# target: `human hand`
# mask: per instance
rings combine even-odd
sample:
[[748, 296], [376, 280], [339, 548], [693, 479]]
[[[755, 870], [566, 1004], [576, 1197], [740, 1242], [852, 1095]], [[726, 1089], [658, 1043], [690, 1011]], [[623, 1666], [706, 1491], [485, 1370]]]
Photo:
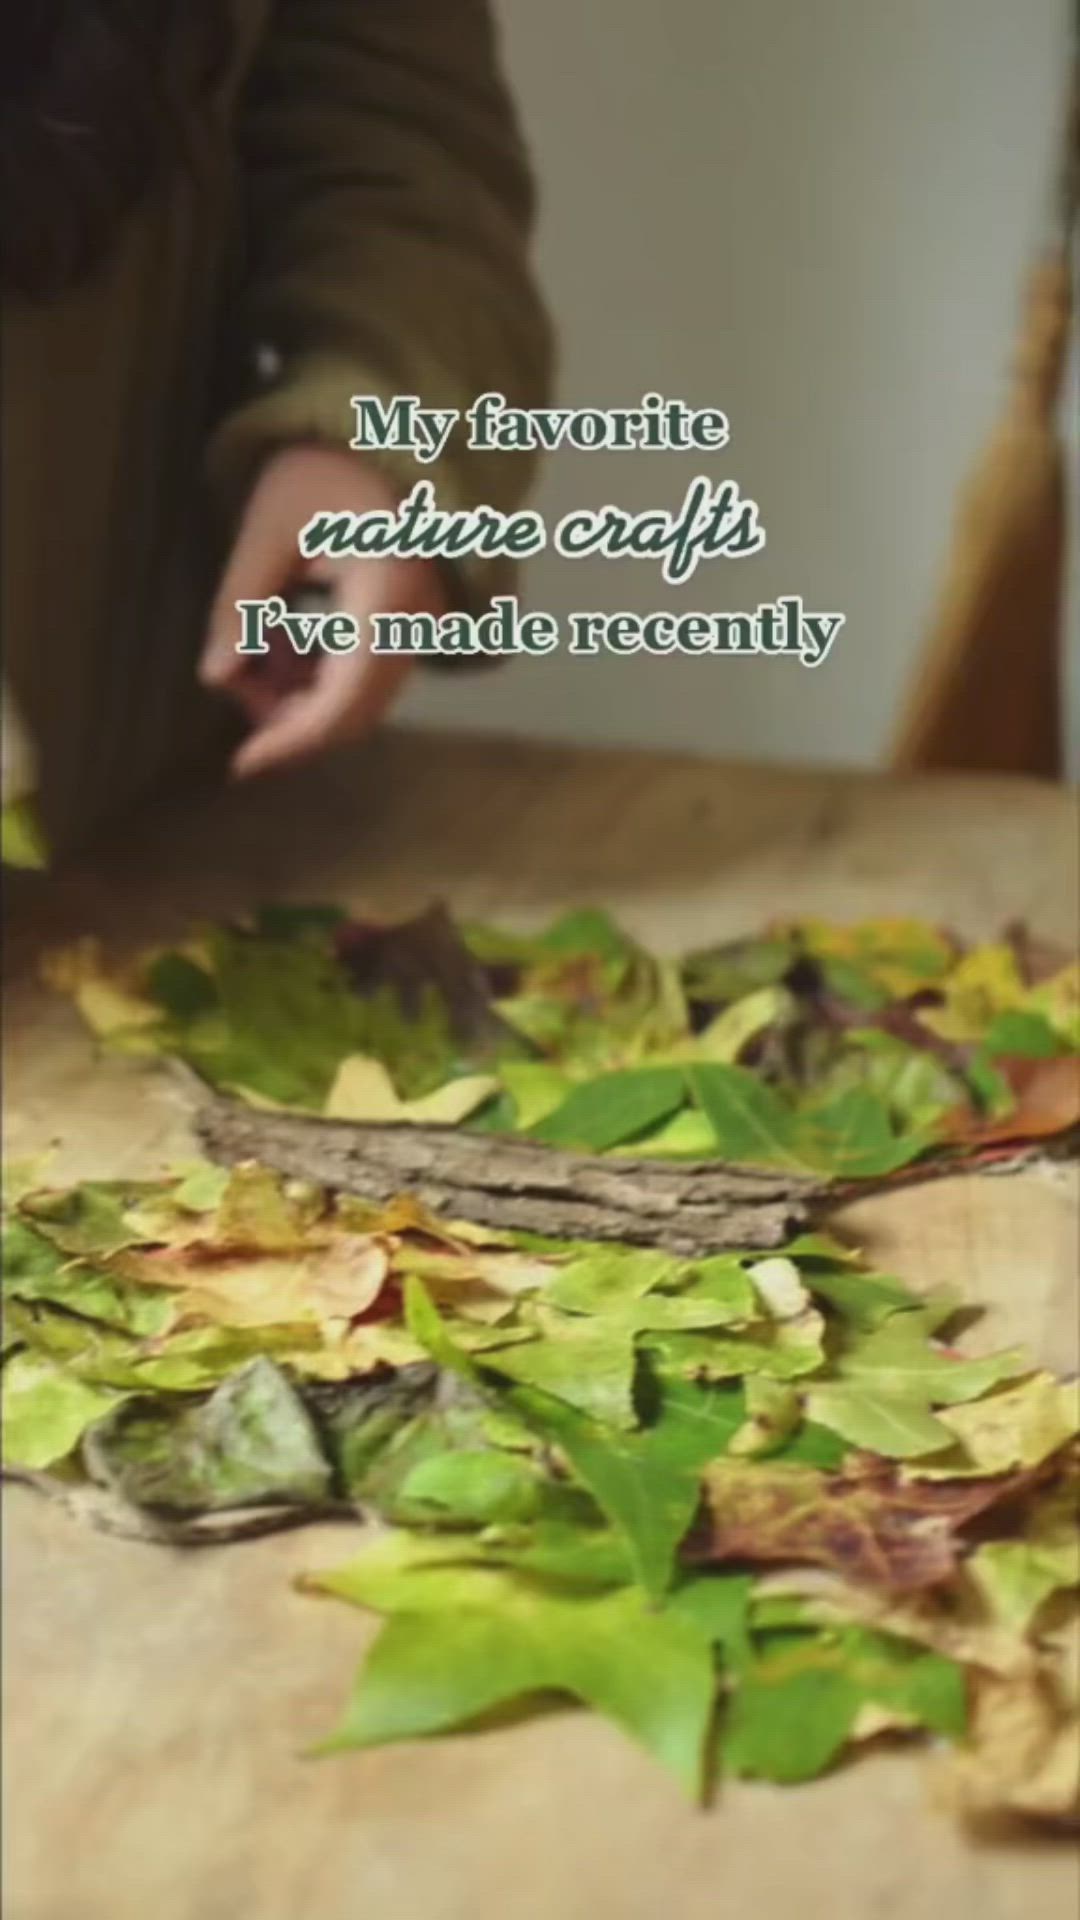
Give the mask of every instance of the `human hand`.
[[295, 652], [283, 629], [269, 629], [270, 654], [244, 657], [236, 652], [241, 626], [236, 601], [289, 595], [308, 585], [329, 586], [334, 606], [363, 624], [375, 612], [443, 613], [446, 609], [442, 578], [434, 561], [391, 557], [304, 560], [298, 549], [298, 533], [316, 512], [396, 512], [398, 501], [389, 482], [377, 468], [345, 449], [305, 445], [283, 449], [268, 460], [250, 497], [216, 599], [199, 668], [201, 681], [231, 697], [250, 720], [252, 730], [233, 758], [232, 772], [240, 778], [303, 760], [333, 746], [359, 740], [373, 730], [399, 694], [414, 663], [407, 657], [371, 655], [366, 646], [338, 657], [319, 650], [303, 658]]

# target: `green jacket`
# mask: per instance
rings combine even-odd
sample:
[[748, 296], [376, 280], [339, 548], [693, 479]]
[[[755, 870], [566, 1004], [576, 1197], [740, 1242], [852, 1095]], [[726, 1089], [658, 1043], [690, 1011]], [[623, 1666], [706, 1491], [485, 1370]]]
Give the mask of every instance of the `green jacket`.
[[[343, 446], [352, 435], [352, 394], [418, 394], [426, 403], [464, 408], [478, 392], [496, 388], [523, 406], [543, 400], [550, 359], [548, 329], [527, 265], [533, 190], [483, 0], [236, 0], [235, 55], [189, 157], [122, 227], [101, 270], [54, 302], [5, 299], [3, 317], [3, 631], [15, 709], [34, 745], [43, 826], [53, 847], [75, 842], [179, 760], [205, 747], [221, 710], [196, 688], [194, 670], [213, 581], [238, 509], [262, 459], [277, 445], [313, 436]], [[451, 445], [434, 477], [441, 503], [515, 505], [531, 479], [527, 457], [471, 454]], [[462, 604], [480, 603], [505, 583], [476, 565], [458, 583]], [[22, 780], [23, 756], [11, 755], [4, 799]], [[402, 455], [405, 487], [421, 473]]]

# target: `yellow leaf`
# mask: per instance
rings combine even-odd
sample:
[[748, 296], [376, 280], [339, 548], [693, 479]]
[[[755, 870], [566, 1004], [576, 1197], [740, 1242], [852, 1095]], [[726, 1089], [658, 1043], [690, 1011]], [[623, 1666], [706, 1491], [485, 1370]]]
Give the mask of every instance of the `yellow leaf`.
[[1005, 945], [986, 945], [973, 949], [962, 958], [944, 983], [945, 1004], [939, 1008], [924, 1009], [918, 1016], [921, 1023], [941, 1039], [959, 1043], [979, 1041], [998, 1014], [1022, 1007], [1027, 1001], [1029, 991], [1022, 978], [1013, 948]]
[[1036, 1467], [1080, 1432], [1080, 1385], [1044, 1372], [1031, 1376], [1017, 1385], [958, 1406], [940, 1409], [936, 1417], [951, 1429], [964, 1450], [964, 1460], [909, 1463], [905, 1470], [908, 1478], [951, 1478], [965, 1472], [989, 1475], [1014, 1469]]
[[1070, 1714], [1044, 1675], [1026, 1678], [977, 1673], [973, 1681], [973, 1697], [968, 1739], [945, 1764], [939, 1775], [940, 1796], [958, 1813], [979, 1816], [996, 1813], [1016, 1813], [1074, 1824], [1080, 1817], [1080, 1721]]
[[896, 998], [905, 998], [925, 988], [934, 975], [944, 976], [955, 957], [950, 942], [931, 925], [917, 920], [898, 917], [882, 917], [847, 926], [812, 920], [800, 924], [797, 929], [811, 955], [845, 961], [864, 969], [884, 991]]
[[472, 1075], [455, 1080], [414, 1102], [400, 1100], [384, 1064], [373, 1058], [354, 1054], [341, 1062], [326, 1102], [325, 1114], [328, 1118], [365, 1123], [459, 1124], [498, 1090], [498, 1082], [489, 1075]]
[[1071, 1045], [1080, 1047], [1080, 963], [1073, 963], [1029, 990], [1026, 1003], [1027, 1010], [1043, 1015], [1058, 1034]]
[[160, 1010], [119, 980], [108, 975], [103, 965], [100, 942], [87, 936], [65, 948], [55, 950], [44, 957], [41, 968], [43, 980], [55, 990], [72, 998], [85, 1022], [99, 1038], [109, 1038], [125, 1030], [134, 1032], [160, 1023]]
[[768, 986], [757, 990], [734, 1002], [705, 1027], [687, 1051], [695, 1057], [719, 1064], [734, 1064], [751, 1040], [767, 1028], [783, 1021], [794, 1008], [793, 997], [784, 987]]

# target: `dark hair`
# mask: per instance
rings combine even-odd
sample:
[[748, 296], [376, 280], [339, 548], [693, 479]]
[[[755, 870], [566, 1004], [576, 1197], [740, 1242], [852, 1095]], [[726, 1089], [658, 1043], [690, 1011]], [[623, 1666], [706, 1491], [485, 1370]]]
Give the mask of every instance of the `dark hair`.
[[0, 282], [4, 288], [47, 297], [84, 278], [103, 257], [119, 226], [152, 182], [190, 155], [193, 127], [224, 69], [230, 42], [228, 0], [0, 0], [0, 198], [3, 210]]

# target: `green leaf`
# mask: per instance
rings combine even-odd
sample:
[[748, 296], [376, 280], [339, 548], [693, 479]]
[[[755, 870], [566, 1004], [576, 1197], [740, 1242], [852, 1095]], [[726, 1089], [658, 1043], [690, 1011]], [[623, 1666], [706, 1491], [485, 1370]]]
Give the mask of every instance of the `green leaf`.
[[960, 1738], [967, 1722], [963, 1671], [955, 1663], [885, 1635], [852, 1628], [839, 1634], [768, 1633], [764, 1656], [741, 1673], [723, 1724], [720, 1744], [725, 1765], [736, 1774], [788, 1784], [809, 1780], [826, 1770], [853, 1734], [861, 1709], [868, 1706], [885, 1709], [900, 1724], [917, 1724], [948, 1737]]
[[632, 1397], [635, 1367], [634, 1328], [629, 1325], [611, 1325], [607, 1319], [578, 1319], [537, 1310], [535, 1323], [542, 1338], [483, 1354], [484, 1366], [520, 1384], [541, 1389], [585, 1413], [617, 1427], [632, 1427], [637, 1421]]
[[869, 1391], [839, 1383], [827, 1382], [812, 1386], [805, 1401], [810, 1418], [842, 1436], [850, 1445], [891, 1458], [906, 1459], [938, 1452], [953, 1441], [951, 1430], [927, 1410], [925, 1401], [877, 1391]]
[[331, 1472], [304, 1404], [275, 1365], [260, 1357], [231, 1375], [207, 1399], [192, 1406], [171, 1399], [129, 1398], [84, 1436], [84, 1457], [94, 1478], [103, 1481], [135, 1504], [181, 1513], [216, 1511], [257, 1504], [284, 1504], [321, 1509], [330, 1502]]
[[658, 1251], [618, 1247], [596, 1247], [557, 1270], [545, 1291], [546, 1302], [567, 1312], [597, 1314], [638, 1300], [658, 1287], [672, 1286], [686, 1268], [676, 1258]]
[[734, 1065], [705, 1064], [688, 1068], [687, 1078], [694, 1098], [713, 1128], [721, 1157], [771, 1165], [781, 1165], [806, 1171], [806, 1163], [799, 1152], [799, 1126], [794, 1110], [779, 1095], [748, 1070]]
[[[806, 1285], [857, 1330], [872, 1331], [897, 1313], [915, 1308], [921, 1304], [920, 1297], [899, 1282], [880, 1274], [859, 1272], [847, 1267], [832, 1267], [812, 1264], [806, 1272]], [[792, 1249], [787, 1249], [788, 1257], [798, 1259], [799, 1255]]]
[[66, 1256], [52, 1242], [15, 1215], [4, 1222], [2, 1254], [3, 1290], [6, 1297], [26, 1302], [45, 1301], [79, 1315], [145, 1338], [162, 1334], [173, 1321], [175, 1308], [167, 1293], [122, 1283], [105, 1271]]
[[0, 810], [0, 863], [16, 869], [44, 870], [49, 864], [49, 849], [33, 804], [25, 799], [5, 803]]
[[998, 1014], [991, 1023], [982, 1043], [982, 1051], [987, 1058], [1015, 1057], [1031, 1059], [1047, 1059], [1068, 1053], [1071, 1049], [1044, 1014], [1026, 1009], [1009, 1009]]
[[1014, 1386], [973, 1397], [965, 1404], [949, 1404], [939, 1416], [949, 1436], [949, 1450], [911, 1469], [912, 1474], [928, 1478], [946, 1478], [959, 1475], [986, 1475], [1037, 1467], [1077, 1436], [1080, 1426], [1080, 1391], [1075, 1380], [1060, 1380], [1045, 1371], [1029, 1375]]
[[547, 1144], [600, 1153], [638, 1136], [671, 1116], [685, 1099], [685, 1078], [681, 1069], [674, 1067], [635, 1068], [603, 1074], [574, 1088], [563, 1103], [531, 1130], [533, 1137]]
[[867, 1087], [858, 1087], [803, 1110], [799, 1143], [805, 1164], [838, 1178], [869, 1178], [883, 1176], [908, 1164], [931, 1144], [932, 1136], [929, 1131], [913, 1129], [899, 1137], [893, 1132], [887, 1102]]
[[406, 1477], [397, 1495], [397, 1518], [412, 1516], [413, 1523], [479, 1526], [514, 1524], [533, 1518], [541, 1506], [542, 1483], [532, 1465], [519, 1455], [492, 1450], [447, 1452], [420, 1461]]
[[711, 1717], [715, 1687], [711, 1654], [698, 1628], [676, 1614], [656, 1612], [636, 1588], [568, 1595], [505, 1572], [462, 1567], [441, 1576], [435, 1601], [424, 1595], [425, 1569], [400, 1578], [392, 1598], [367, 1578], [363, 1560], [318, 1584], [351, 1602], [393, 1612], [363, 1666], [342, 1726], [324, 1750], [340, 1750], [435, 1734], [469, 1724], [498, 1707], [552, 1693], [568, 1695], [606, 1715], [653, 1755], [693, 1798], [701, 1794], [705, 1737]]
[[1026, 1371], [1029, 1363], [1024, 1353], [1015, 1349], [983, 1357], [961, 1358], [932, 1345], [927, 1338], [922, 1314], [916, 1312], [897, 1314], [870, 1333], [854, 1336], [836, 1360], [837, 1373], [846, 1381], [860, 1384], [868, 1393], [917, 1401], [924, 1405], [949, 1406], [978, 1398], [991, 1387]]
[[1044, 1603], [1055, 1594], [1080, 1587], [1080, 1510], [1075, 1472], [1060, 1483], [1036, 1495], [1024, 1513], [1022, 1538], [986, 1542], [967, 1561], [967, 1572], [997, 1620], [1012, 1632], [1026, 1636]]
[[798, 1395], [793, 1388], [764, 1374], [752, 1374], [746, 1377], [745, 1388], [747, 1420], [731, 1441], [730, 1450], [733, 1455], [757, 1457], [774, 1452], [800, 1423], [801, 1411]]
[[514, 1126], [520, 1131], [529, 1131], [555, 1111], [565, 1100], [571, 1089], [571, 1081], [557, 1066], [541, 1061], [504, 1061], [499, 1068], [499, 1077], [513, 1104]]
[[637, 1433], [614, 1432], [550, 1396], [521, 1392], [513, 1404], [541, 1436], [558, 1445], [610, 1521], [626, 1537], [638, 1582], [653, 1596], [661, 1595], [671, 1582], [676, 1552], [698, 1505], [701, 1469], [724, 1452], [745, 1417], [745, 1402], [738, 1388], [709, 1389], [678, 1381], [663, 1382], [658, 1417], [649, 1428]]
[[2, 1381], [2, 1424], [4, 1464], [38, 1470], [48, 1468], [66, 1459], [74, 1450], [87, 1427], [117, 1404], [117, 1394], [91, 1386], [72, 1376], [46, 1356], [23, 1350], [15, 1352], [4, 1363]]

